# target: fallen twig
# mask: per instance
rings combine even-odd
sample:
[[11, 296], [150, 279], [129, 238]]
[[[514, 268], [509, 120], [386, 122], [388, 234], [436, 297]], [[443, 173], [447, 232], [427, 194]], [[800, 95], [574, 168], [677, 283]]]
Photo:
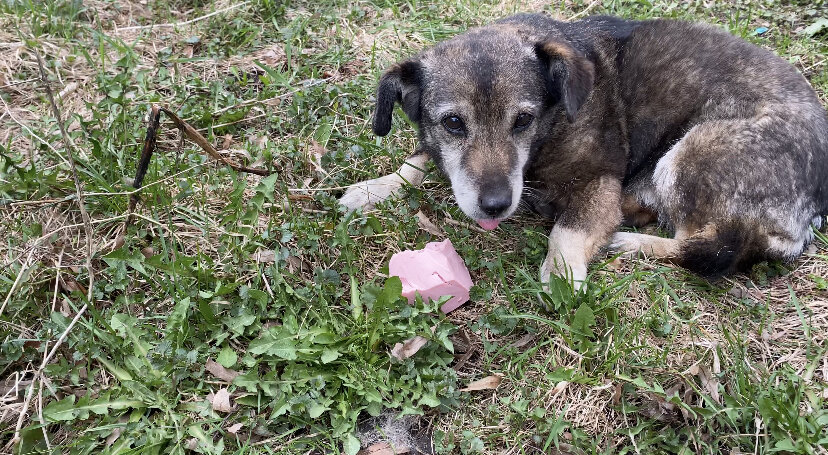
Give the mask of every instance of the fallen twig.
[[132, 215], [140, 198], [139, 193], [152, 156], [156, 148], [158, 131], [160, 124], [160, 116], [163, 112], [187, 138], [197, 144], [207, 155], [238, 172], [250, 173], [262, 176], [272, 175], [273, 171], [262, 169], [245, 167], [232, 162], [221, 155], [211, 143], [193, 127], [164, 106], [152, 105], [146, 134], [141, 155], [133, 184], [135, 191], [131, 193], [130, 197], [127, 220], [127, 225], [132, 223]]
[[64, 144], [76, 190], [77, 200], [87, 237], [87, 251], [86, 266], [89, 276], [89, 280], [87, 301], [92, 302], [94, 279], [94, 271], [92, 267], [93, 245], [93, 233], [91, 221], [84, 204], [83, 193], [72, 151], [72, 142], [67, 133], [63, 124], [60, 110], [55, 101], [40, 54], [35, 50], [34, 52], [36, 56], [42, 83], [45, 90], [63, 138]]
[[[42, 389], [42, 373], [72, 329], [86, 310], [93, 297], [94, 273], [92, 266], [93, 245], [92, 247], [93, 236], [92, 225], [83, 202], [83, 194], [71, 149], [71, 143], [62, 122], [60, 111], [55, 101], [40, 54], [35, 49], [41, 80], [62, 135], [76, 190], [78, 204], [80, 209], [87, 238], [87, 251], [86, 266], [89, 278], [87, 301], [75, 316], [46, 356], [35, 373], [27, 390], [10, 445], [16, 445], [20, 440], [20, 432], [32, 398], [34, 393], [35, 384], [40, 380]], [[42, 423], [42, 401], [38, 409], [38, 416]]]
[[117, 33], [125, 31], [164, 28], [174, 28], [195, 23], [200, 21], [231, 10], [240, 7], [247, 5], [250, 1], [246, 1], [241, 3], [235, 4], [196, 18], [176, 23], [172, 23], [156, 24], [144, 26], [132, 26], [120, 28], [116, 28], [113, 32]]

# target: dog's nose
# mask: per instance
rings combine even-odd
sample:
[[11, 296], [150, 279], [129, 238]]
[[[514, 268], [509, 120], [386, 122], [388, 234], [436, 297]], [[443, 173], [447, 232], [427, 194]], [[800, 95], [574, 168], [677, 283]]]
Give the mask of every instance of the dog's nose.
[[489, 186], [482, 188], [479, 197], [479, 205], [482, 211], [487, 215], [496, 218], [509, 208], [512, 202], [512, 192], [510, 187], [505, 182], [502, 184]]

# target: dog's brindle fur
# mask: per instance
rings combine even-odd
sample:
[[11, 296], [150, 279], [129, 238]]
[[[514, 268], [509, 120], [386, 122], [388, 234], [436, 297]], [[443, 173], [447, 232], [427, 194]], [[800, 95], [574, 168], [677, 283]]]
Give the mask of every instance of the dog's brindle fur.
[[[706, 276], [725, 274], [765, 258], [789, 260], [798, 256], [812, 239], [811, 225], [820, 226], [828, 212], [828, 117], [808, 83], [791, 65], [770, 53], [711, 26], [666, 20], [630, 21], [609, 17], [593, 17], [567, 24], [540, 15], [517, 15], [465, 33], [393, 66], [381, 77], [373, 126], [377, 135], [389, 133], [394, 102], [399, 102], [407, 116], [419, 126], [420, 146], [412, 159], [424, 161], [427, 154], [450, 179], [459, 206], [474, 219], [504, 219], [513, 213], [522, 197], [536, 212], [557, 220], [549, 238], [549, 252], [540, 272], [545, 281], [550, 273], [571, 274], [578, 285], [585, 278], [588, 260], [606, 243], [616, 250], [660, 256]], [[614, 233], [621, 223], [640, 226], [656, 218], [676, 233], [673, 240], [632, 233]], [[367, 203], [354, 189], [342, 198], [351, 207]], [[451, 132], [443, 122], [449, 116], [462, 121], [463, 130]], [[533, 121], [524, 130], [515, 126], [520, 113], [532, 115]], [[502, 201], [502, 210], [486, 201]]]

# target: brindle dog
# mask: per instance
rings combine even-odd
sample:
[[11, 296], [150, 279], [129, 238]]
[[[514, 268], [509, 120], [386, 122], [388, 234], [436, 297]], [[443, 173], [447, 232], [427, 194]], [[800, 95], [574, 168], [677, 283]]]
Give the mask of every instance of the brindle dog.
[[[557, 220], [549, 238], [549, 252], [541, 268], [541, 280], [548, 281], [550, 273], [571, 276], [578, 288], [586, 277], [588, 260], [604, 245], [621, 252], [639, 252], [665, 259], [705, 276], [723, 275], [766, 258], [790, 260], [800, 255], [828, 214], [828, 116], [806, 79], [781, 58], [712, 26], [667, 20], [631, 21], [610, 17], [592, 17], [566, 24], [542, 15], [524, 14], [471, 30], [391, 67], [380, 79], [373, 129], [380, 137], [389, 133], [395, 102], [419, 128], [419, 148], [397, 173], [352, 186], [340, 201], [349, 208], [366, 207], [397, 192], [404, 182], [419, 184], [425, 163], [430, 157], [449, 179], [461, 210], [488, 230], [513, 214], [522, 199], [538, 213]], [[673, 239], [616, 231], [621, 224], [640, 226], [656, 220], [674, 232]]]

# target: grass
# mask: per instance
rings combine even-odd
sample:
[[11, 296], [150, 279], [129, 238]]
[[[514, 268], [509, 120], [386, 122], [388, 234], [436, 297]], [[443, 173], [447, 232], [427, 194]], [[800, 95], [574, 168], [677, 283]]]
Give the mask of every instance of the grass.
[[[822, 3], [747, 1], [725, 3], [645, 1], [475, 2], [464, 0], [428, 3], [324, 0], [316, 2], [164, 0], [140, 2], [3, 0], [0, 4], [0, 232], [2, 236], [0, 280], [0, 378], [0, 448], [13, 453], [351, 453], [381, 438], [440, 453], [827, 453], [828, 449], [828, 237], [819, 233], [812, 249], [794, 264], [759, 264], [751, 273], [712, 283], [652, 261], [600, 258], [592, 268], [592, 286], [576, 297], [561, 290], [545, 295], [550, 311], [538, 307], [536, 271], [544, 255], [549, 224], [525, 214], [487, 235], [474, 231], [450, 199], [446, 181], [432, 170], [424, 186], [367, 213], [347, 214], [335, 203], [345, 185], [392, 171], [414, 147], [414, 131], [399, 115], [389, 139], [374, 138], [368, 127], [377, 75], [395, 60], [468, 28], [517, 11], [546, 11], [560, 18], [605, 13], [634, 18], [669, 17], [710, 21], [785, 57], [807, 76], [824, 102], [828, 102], [828, 35], [802, 32], [826, 12]], [[435, 313], [435, 303], [410, 306], [399, 298], [399, 282], [386, 276], [392, 252], [449, 237], [473, 273], [472, 301], [447, 316]], [[168, 105], [231, 158], [275, 171], [267, 178], [241, 174], [215, 164], [165, 122], [133, 225], [124, 225], [128, 200], [152, 102]], [[34, 51], [41, 53], [71, 144], [63, 140], [39, 77]], [[432, 340], [414, 356], [399, 362], [387, 354], [394, 344], [418, 335]], [[86, 235], [66, 154], [74, 157], [94, 235]], [[497, 390], [459, 392], [467, 383], [495, 374], [504, 376]], [[435, 235], [419, 229], [414, 213], [423, 211], [445, 234]], [[86, 264], [88, 243], [92, 248], [92, 288]]]

